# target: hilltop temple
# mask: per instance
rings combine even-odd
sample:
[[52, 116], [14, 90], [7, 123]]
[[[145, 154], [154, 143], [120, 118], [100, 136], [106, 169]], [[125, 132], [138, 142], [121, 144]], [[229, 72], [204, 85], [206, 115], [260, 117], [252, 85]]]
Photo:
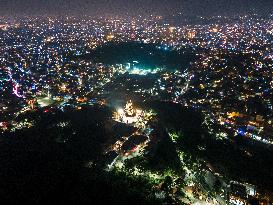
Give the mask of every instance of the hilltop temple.
[[131, 100], [130, 101], [126, 103], [124, 110], [125, 116], [128, 117], [135, 117], [136, 115], [136, 110], [133, 106], [133, 104]]
[[132, 101], [130, 100], [131, 101], [127, 102], [124, 108], [118, 109], [115, 115], [115, 120], [121, 122], [125, 123], [130, 124], [134, 123], [138, 121], [142, 115], [142, 110], [139, 110], [134, 107]]

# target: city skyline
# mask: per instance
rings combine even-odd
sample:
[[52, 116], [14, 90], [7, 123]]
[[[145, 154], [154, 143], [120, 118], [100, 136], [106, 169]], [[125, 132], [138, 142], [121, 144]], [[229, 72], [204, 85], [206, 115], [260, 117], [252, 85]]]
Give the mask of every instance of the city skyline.
[[273, 204], [273, 40], [273, 18], [272, 3], [268, 1], [230, 0], [182, 0], [159, 1], [147, 0], [134, 0], [72, 1], [54, 0], [43, 1], [27, 0], [22, 2], [15, 0], [0, 2], [0, 127], [0, 200], [12, 204], [27, 202], [38, 204], [45, 203], [80, 204], [151, 205], [256, 205]]

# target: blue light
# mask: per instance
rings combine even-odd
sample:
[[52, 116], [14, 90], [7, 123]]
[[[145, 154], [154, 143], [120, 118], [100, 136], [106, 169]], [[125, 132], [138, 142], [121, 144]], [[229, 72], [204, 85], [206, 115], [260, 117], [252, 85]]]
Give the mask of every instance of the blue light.
[[245, 136], [245, 132], [242, 128], [238, 128], [237, 133], [238, 131], [238, 134], [243, 136], [244, 134]]

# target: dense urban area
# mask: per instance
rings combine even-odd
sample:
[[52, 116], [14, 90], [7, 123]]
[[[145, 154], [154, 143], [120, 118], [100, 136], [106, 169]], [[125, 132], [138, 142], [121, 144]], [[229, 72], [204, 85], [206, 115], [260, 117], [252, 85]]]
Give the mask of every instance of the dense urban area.
[[0, 17], [0, 187], [0, 198], [12, 201], [24, 199], [36, 203], [53, 201], [58, 202], [90, 203], [94, 199], [106, 204], [177, 204], [214, 205], [237, 204], [264, 205], [273, 204], [273, 40], [273, 15], [261, 15], [198, 17], [193, 21], [179, 21], [179, 15], [166, 18], [158, 15], [128, 17], [50, 16]]

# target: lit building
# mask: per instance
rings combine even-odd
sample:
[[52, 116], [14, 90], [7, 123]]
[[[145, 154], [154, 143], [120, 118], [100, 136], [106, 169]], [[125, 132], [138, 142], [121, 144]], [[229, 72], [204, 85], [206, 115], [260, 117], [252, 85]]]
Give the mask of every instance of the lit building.
[[191, 30], [192, 31], [188, 31], [187, 36], [188, 34], [188, 38], [192, 39], [193, 38], [196, 36], [196, 32]]
[[134, 108], [132, 101], [130, 100], [131, 101], [127, 102], [123, 110], [122, 108], [121, 108], [117, 110], [117, 111], [114, 115], [114, 119], [117, 121], [124, 123], [130, 124], [135, 123], [139, 121], [143, 115], [143, 111], [139, 109]]
[[136, 111], [134, 107], [133, 108], [133, 104], [131, 100], [130, 101], [126, 103], [124, 111], [125, 111], [125, 116], [128, 117], [132, 117], [136, 116]]

